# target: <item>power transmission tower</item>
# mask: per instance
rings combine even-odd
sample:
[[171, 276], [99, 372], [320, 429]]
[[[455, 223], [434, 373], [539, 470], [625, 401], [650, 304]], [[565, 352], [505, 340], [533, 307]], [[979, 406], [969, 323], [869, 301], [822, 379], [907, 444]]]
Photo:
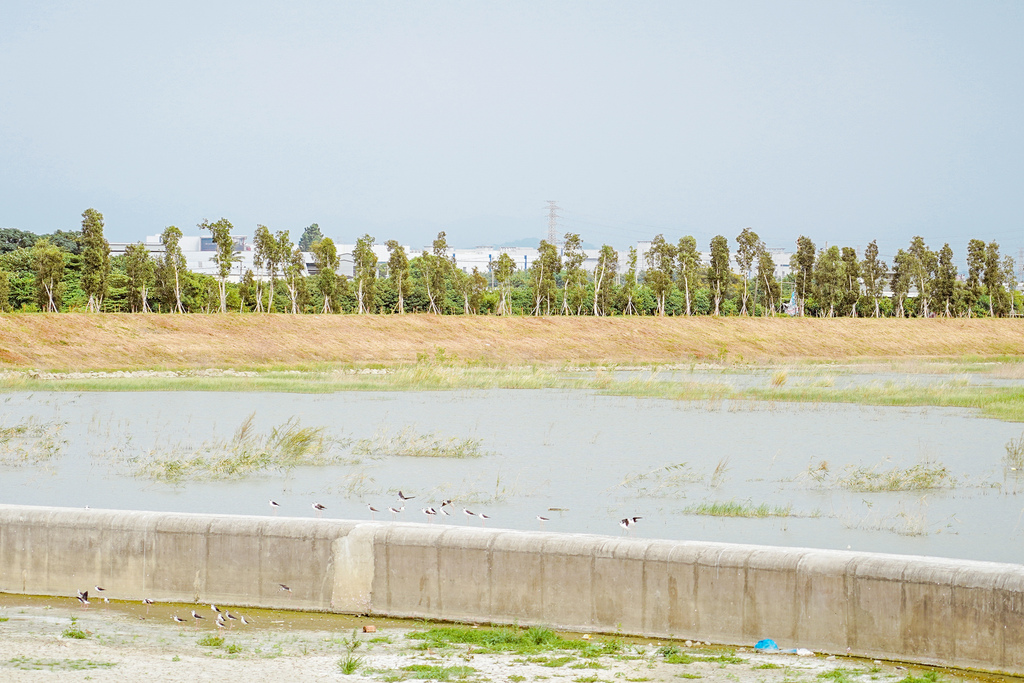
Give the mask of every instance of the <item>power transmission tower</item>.
[[559, 239], [557, 221], [559, 217], [558, 212], [560, 210], [555, 200], [547, 200], [549, 215], [548, 237], [547, 241], [552, 244], [559, 244], [561, 240]]

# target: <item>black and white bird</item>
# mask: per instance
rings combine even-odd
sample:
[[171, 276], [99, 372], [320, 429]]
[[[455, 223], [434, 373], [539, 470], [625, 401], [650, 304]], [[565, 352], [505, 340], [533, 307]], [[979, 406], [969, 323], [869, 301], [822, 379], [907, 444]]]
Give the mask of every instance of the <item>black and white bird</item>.
[[482, 526], [486, 526], [486, 520], [491, 518], [490, 516], [483, 513], [478, 513], [477, 517], [478, 516], [481, 520], [482, 524]]
[[193, 617], [194, 621], [194, 626], [198, 626], [199, 621], [205, 619], [204, 617], [199, 614], [194, 610], [191, 611], [191, 616]]
[[391, 512], [393, 518], [393, 522], [396, 518], [397, 514], [398, 514], [404, 511], [404, 505], [398, 508], [391, 506], [387, 509]]
[[218, 614], [217, 618], [215, 622], [216, 626], [222, 629], [226, 627], [226, 622], [224, 618], [223, 614]]
[[249, 621], [246, 619], [245, 615], [239, 615], [240, 622], [244, 625], [249, 625]]
[[373, 504], [367, 504], [368, 509], [371, 513], [371, 520], [375, 520], [375, 513], [379, 512], [379, 509], [376, 508], [371, 505]]
[[424, 514], [428, 516], [428, 520], [432, 523], [433, 519], [437, 516], [437, 512], [432, 506], [427, 508], [423, 508], [422, 511]]
[[148, 616], [149, 610], [149, 608], [154, 604], [154, 600], [153, 600], [149, 598], [145, 598], [142, 602], [146, 607], [146, 613]]
[[453, 505], [453, 501], [449, 499], [442, 501], [441, 506], [442, 508]]
[[277, 515], [279, 510], [281, 506], [280, 505], [277, 501], [271, 499], [269, 502], [270, 507], [273, 509], [275, 515]]
[[186, 621], [177, 615], [174, 615], [171, 617], [173, 621], [180, 624], [185, 622]]
[[215, 604], [211, 604], [210, 607], [212, 611], [219, 614], [221, 611]]
[[403, 501], [410, 500], [415, 498], [415, 496], [408, 496], [404, 494], [401, 490], [400, 491], [399, 489], [398, 494], [399, 499]]
[[539, 522], [539, 526], [542, 530], [545, 522], [550, 521], [550, 518], [545, 517], [537, 514], [536, 518]]
[[619, 524], [627, 533], [631, 532], [632, 527], [640, 520], [644, 518], [640, 516], [635, 516], [633, 517], [627, 517], [620, 520]]
[[313, 502], [312, 507], [316, 512], [318, 517], [322, 517], [323, 512], [327, 507], [318, 502]]
[[225, 612], [226, 619], [228, 620], [229, 624], [229, 626], [234, 626], [230, 622], [238, 620], [238, 618], [234, 615], [233, 615], [229, 612]]
[[90, 603], [88, 599], [88, 590], [84, 591], [77, 591], [76, 597], [80, 603], [80, 605], [84, 607], [89, 607]]
[[464, 508], [463, 513], [468, 517], [472, 517], [476, 516], [476, 513]]
[[279, 587], [282, 591], [290, 593], [292, 592], [292, 589], [287, 585], [282, 583], [278, 583]]

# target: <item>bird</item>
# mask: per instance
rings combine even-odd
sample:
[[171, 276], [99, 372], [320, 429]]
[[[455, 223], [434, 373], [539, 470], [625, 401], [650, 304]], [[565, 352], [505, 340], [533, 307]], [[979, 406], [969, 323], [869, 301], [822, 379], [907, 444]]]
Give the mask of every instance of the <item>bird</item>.
[[490, 516], [483, 513], [479, 513], [477, 516], [481, 519], [482, 525], [482, 526], [486, 526], [486, 520], [491, 518]]
[[186, 621], [177, 615], [174, 615], [171, 617], [173, 621], [180, 624], [185, 622]]
[[149, 609], [154, 603], [153, 599], [148, 598], [144, 598], [142, 602], [146, 605], [146, 612], [148, 616]]
[[249, 625], [249, 621], [246, 619], [245, 615], [239, 615], [240, 622], [244, 625]]
[[428, 508], [423, 508], [422, 511], [424, 514], [428, 516], [428, 520], [432, 523], [433, 519], [437, 514], [437, 512], [434, 508], [430, 507]]
[[476, 516], [476, 513], [464, 508], [463, 513], [468, 517], [472, 517]]
[[281, 591], [288, 592], [292, 592], [292, 589], [287, 585], [282, 583], [278, 583], [279, 587]]
[[451, 516], [451, 513], [449, 512], [445, 509], [443, 503], [442, 505], [439, 509], [440, 514], [442, 514], [446, 516]]
[[230, 624], [231, 620], [232, 621], [239, 620], [236, 616], [231, 614], [230, 612], [226, 612], [226, 617], [229, 623], [229, 625], [233, 627], [233, 624]]
[[536, 518], [539, 522], [539, 525], [541, 529], [543, 529], [544, 523], [551, 520], [548, 518], [537, 514]]
[[218, 614], [218, 616], [215, 622], [217, 627], [222, 629], [226, 627], [226, 622], [222, 614]]
[[97, 585], [95, 587], [94, 585], [94, 589], [97, 593], [101, 593], [105, 591], [105, 588]]
[[311, 505], [316, 512], [318, 517], [321, 517], [323, 512], [327, 507], [318, 502], [315, 502]]
[[413, 499], [416, 496], [408, 496], [404, 495], [402, 491], [400, 490], [399, 489], [398, 494], [399, 499], [400, 499], [404, 501]]
[[398, 514], [404, 511], [404, 505], [399, 508], [391, 507], [387, 508], [391, 513], [393, 517], [393, 522], [396, 518], [397, 514]]
[[379, 510], [371, 505], [372, 504], [367, 504], [368, 509], [371, 513], [371, 520], [375, 520], [375, 513], [379, 512]]
[[280, 504], [276, 501], [271, 499], [269, 502], [270, 507], [274, 510], [274, 515], [277, 515], [280, 507]]
[[194, 619], [194, 626], [198, 626], [198, 621], [206, 618], [203, 617], [194, 610], [193, 611], [192, 609], [191, 614]]
[[88, 590], [84, 591], [78, 591], [76, 597], [80, 603], [80, 605], [84, 607], [88, 607], [90, 603], [88, 599]]
[[639, 520], [644, 518], [638, 516], [632, 517], [627, 517], [620, 520], [619, 524], [627, 533], [630, 531], [631, 527], [635, 525]]
[[211, 604], [210, 607], [212, 611], [219, 614], [221, 611], [215, 604]]
[[443, 508], [446, 506], [454, 505], [453, 504], [452, 500], [448, 499], [443, 501], [442, 500], [441, 507]]

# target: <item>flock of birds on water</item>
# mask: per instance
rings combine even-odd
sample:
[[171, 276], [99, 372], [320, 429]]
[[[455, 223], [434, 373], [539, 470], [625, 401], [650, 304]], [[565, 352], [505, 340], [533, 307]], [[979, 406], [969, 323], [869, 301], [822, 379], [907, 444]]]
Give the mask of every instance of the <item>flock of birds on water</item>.
[[[426, 516], [429, 523], [438, 517], [442, 518], [451, 516], [452, 512], [446, 509], [450, 507], [454, 509], [453, 501], [449, 499], [441, 502], [438, 507], [427, 507], [421, 508], [421, 512]], [[405, 502], [416, 498], [405, 494], [400, 489], [397, 494], [401, 503], [399, 507], [389, 506], [385, 509], [392, 514], [392, 521], [397, 520], [397, 516], [405, 511]], [[629, 534], [632, 529], [643, 517], [639, 516], [622, 518], [618, 524]], [[463, 507], [462, 512], [469, 518], [478, 517], [481, 522], [481, 526], [486, 526], [486, 521], [492, 517], [482, 512], [477, 513]], [[323, 512], [327, 509], [325, 505], [315, 501], [312, 506], [318, 518], [322, 517]], [[371, 520], [375, 520], [375, 514], [383, 512], [378, 508], [367, 502], [367, 507], [371, 514]], [[270, 499], [269, 504], [276, 516], [281, 506], [277, 501]], [[549, 517], [537, 515], [536, 518], [540, 524], [540, 528], [543, 529], [544, 523], [550, 521]]]
[[[242, 614], [233, 614], [226, 610], [222, 610], [212, 603], [210, 607], [215, 616], [213, 621], [219, 629], [231, 627], [236, 620], [245, 625], [252, 623]], [[455, 508], [451, 499], [442, 501], [438, 507], [426, 507], [421, 510], [431, 524], [436, 517], [449, 517], [452, 513], [447, 508]], [[405, 494], [400, 490], [397, 495], [401, 502], [399, 507], [390, 506], [385, 509], [392, 514], [393, 521], [405, 510], [405, 502], [416, 498]], [[628, 533], [643, 518], [639, 515], [621, 519], [618, 524]], [[491, 516], [484, 513], [476, 513], [464, 507], [462, 511], [468, 518], [479, 518], [483, 527]], [[89, 590], [77, 592], [76, 597], [82, 607], [90, 607]], [[319, 502], [315, 502], [311, 504], [319, 519], [327, 508]], [[207, 618], [192, 609], [191, 616], [196, 627]], [[372, 521], [381, 510], [367, 503]], [[94, 597], [107, 592], [104, 587], [97, 585], [93, 587]], [[269, 504], [276, 515], [281, 506], [276, 500], [270, 500]], [[150, 607], [156, 602], [147, 598], [142, 600], [148, 615]], [[185, 623], [187, 619], [175, 614], [170, 619], [179, 624]], [[551, 519], [538, 514], [536, 518], [543, 530], [544, 523]], [[288, 593], [292, 592], [291, 587], [282, 583], [278, 583], [279, 590]], [[104, 596], [103, 603], [110, 603], [109, 597]]]

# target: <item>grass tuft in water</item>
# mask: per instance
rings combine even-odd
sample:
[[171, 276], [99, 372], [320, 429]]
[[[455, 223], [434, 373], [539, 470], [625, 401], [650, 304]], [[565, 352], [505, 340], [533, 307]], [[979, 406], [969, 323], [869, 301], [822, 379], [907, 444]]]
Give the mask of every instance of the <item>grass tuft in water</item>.
[[681, 511], [685, 514], [725, 517], [760, 518], [771, 517], [787, 517], [792, 516], [792, 505], [772, 506], [763, 503], [758, 505], [733, 501], [725, 502], [702, 503], [686, 507]]
[[0, 427], [0, 465], [7, 466], [37, 465], [48, 461], [60, 455], [66, 442], [59, 437], [64, 423], [56, 422], [45, 424], [41, 423], [35, 418], [31, 417], [20, 423], [7, 427]]
[[953, 488], [957, 483], [947, 468], [936, 463], [920, 463], [908, 468], [894, 468], [879, 471], [874, 467], [849, 467], [836, 483], [841, 487], [853, 491], [868, 492], [891, 491], [914, 491]]
[[1018, 439], [1010, 439], [1005, 446], [1006, 453], [1003, 459], [1004, 469], [1010, 472], [1013, 472], [1019, 475], [1024, 469], [1024, 433]]
[[385, 430], [371, 439], [363, 439], [357, 442], [353, 450], [353, 454], [373, 457], [388, 456], [428, 457], [441, 458], [471, 458], [480, 457], [486, 453], [481, 447], [483, 440], [475, 439], [444, 438], [432, 433], [419, 434], [407, 428], [393, 436]]

